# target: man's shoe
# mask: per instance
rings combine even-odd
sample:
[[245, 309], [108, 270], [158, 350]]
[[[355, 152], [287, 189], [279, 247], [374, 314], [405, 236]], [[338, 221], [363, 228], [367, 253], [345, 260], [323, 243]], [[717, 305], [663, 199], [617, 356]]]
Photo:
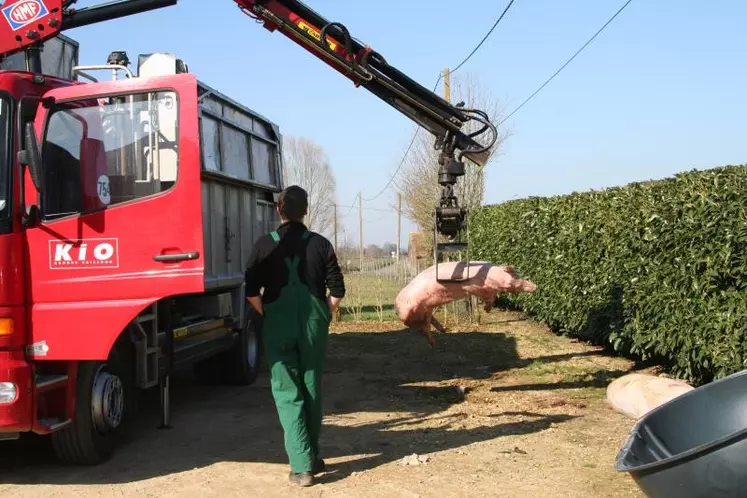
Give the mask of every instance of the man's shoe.
[[314, 479], [312, 473], [307, 471], [308, 472], [295, 473], [291, 472], [289, 475], [289, 481], [294, 484], [304, 487], [312, 486], [314, 483]]
[[312, 471], [312, 474], [315, 475], [325, 472], [326, 468], [326, 465], [323, 459], [319, 458], [319, 459], [315, 460]]

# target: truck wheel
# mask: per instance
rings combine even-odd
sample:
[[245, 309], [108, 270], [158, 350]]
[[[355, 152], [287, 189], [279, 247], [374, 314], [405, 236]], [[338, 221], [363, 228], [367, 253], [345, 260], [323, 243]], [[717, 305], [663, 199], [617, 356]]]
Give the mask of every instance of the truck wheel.
[[253, 319], [249, 319], [244, 329], [239, 335], [239, 340], [230, 352], [231, 356], [230, 362], [226, 363], [223, 373], [224, 380], [228, 383], [238, 385], [251, 385], [256, 381], [259, 371], [261, 358], [260, 339], [256, 324]]
[[53, 445], [58, 458], [63, 463], [77, 465], [96, 465], [108, 460], [112, 453], [125, 421], [132, 411], [131, 403], [134, 397], [130, 376], [126, 374], [125, 365], [119, 362], [115, 350], [107, 362], [83, 361], [79, 362], [77, 378], [75, 411], [72, 423], [63, 429], [51, 435]]
[[217, 356], [200, 361], [194, 365], [194, 372], [199, 382], [206, 384], [251, 385], [257, 380], [261, 360], [259, 335], [253, 320], [247, 320], [247, 324], [243, 330], [239, 332], [237, 341], [231, 349]]

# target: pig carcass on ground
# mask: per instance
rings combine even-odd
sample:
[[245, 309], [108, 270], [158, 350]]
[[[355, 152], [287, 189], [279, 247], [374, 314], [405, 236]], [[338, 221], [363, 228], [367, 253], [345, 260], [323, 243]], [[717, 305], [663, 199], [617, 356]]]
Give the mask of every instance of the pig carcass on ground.
[[654, 409], [673, 399], [695, 389], [685, 381], [639, 373], [632, 373], [614, 380], [607, 386], [607, 399], [615, 411], [634, 419], [639, 419]]
[[432, 346], [434, 342], [431, 331], [431, 325], [441, 332], [445, 332], [444, 327], [433, 316], [433, 312], [436, 307], [470, 296], [475, 296], [483, 300], [486, 312], [491, 310], [498, 293], [513, 292], [532, 292], [537, 288], [533, 282], [519, 278], [511, 266], [500, 266], [481, 261], [438, 263], [438, 277], [446, 276], [451, 279], [468, 279], [457, 282], [439, 282], [436, 278], [436, 266], [434, 265], [422, 272], [400, 291], [395, 301], [395, 308], [398, 318], [408, 327], [418, 330]]

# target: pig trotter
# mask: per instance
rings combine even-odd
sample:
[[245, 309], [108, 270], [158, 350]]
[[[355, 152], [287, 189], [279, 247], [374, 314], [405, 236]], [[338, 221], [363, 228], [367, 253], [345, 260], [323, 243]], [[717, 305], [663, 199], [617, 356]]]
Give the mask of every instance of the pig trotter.
[[447, 331], [446, 329], [435, 317], [431, 316], [430, 320], [432, 325], [441, 333], [446, 333]]
[[424, 336], [426, 339], [430, 347], [433, 348], [435, 344], [435, 341], [431, 332], [429, 323], [419, 330], [420, 334]]
[[493, 299], [484, 299], [483, 302], [483, 308], [486, 313], [489, 313], [493, 308], [495, 304], [495, 297], [494, 295]]

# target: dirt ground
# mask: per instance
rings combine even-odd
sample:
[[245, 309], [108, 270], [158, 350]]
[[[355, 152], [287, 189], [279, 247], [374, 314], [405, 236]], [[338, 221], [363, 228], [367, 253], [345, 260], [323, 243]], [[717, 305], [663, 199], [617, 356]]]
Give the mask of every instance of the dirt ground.
[[[329, 468], [314, 487], [299, 490], [288, 484], [286, 459], [266, 373], [255, 385], [247, 388], [201, 386], [185, 374], [174, 380], [172, 430], [158, 430], [158, 391], [152, 392], [142, 406], [137, 431], [125, 441], [111, 461], [95, 468], [72, 468], [56, 465], [48, 439], [36, 438], [3, 444], [0, 456], [0, 495], [17, 497], [172, 496], [270, 496], [419, 497], [432, 496], [643, 497], [630, 477], [613, 470], [613, 460], [634, 422], [611, 410], [604, 397], [607, 383], [635, 368], [631, 361], [606, 355], [599, 350], [555, 335], [541, 325], [510, 312], [492, 312], [485, 323], [437, 337], [437, 346], [431, 350], [420, 336], [394, 323], [342, 323], [332, 332], [325, 382], [327, 411], [321, 446]], [[403, 460], [414, 453], [421, 457], [417, 465], [403, 465]]]

